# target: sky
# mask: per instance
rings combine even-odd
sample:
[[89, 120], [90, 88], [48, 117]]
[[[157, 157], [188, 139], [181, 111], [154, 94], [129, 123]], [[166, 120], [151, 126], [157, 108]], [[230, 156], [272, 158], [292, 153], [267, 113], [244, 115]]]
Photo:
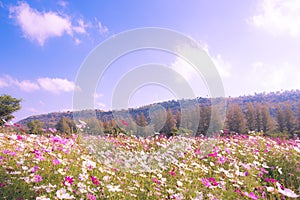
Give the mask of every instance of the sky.
[[[164, 28], [178, 32], [187, 36], [198, 42], [208, 54], [215, 65], [222, 80], [226, 96], [236, 96], [285, 90], [300, 89], [300, 0], [232, 0], [190, 1], [170, 0], [160, 1], [156, 0], [148, 1], [133, 0], [129, 1], [67, 1], [57, 0], [8, 1], [0, 0], [0, 94], [8, 94], [17, 98], [22, 98], [22, 109], [15, 113], [16, 121], [31, 115], [60, 111], [72, 110], [73, 95], [76, 88], [76, 78], [84, 61], [97, 46], [122, 32], [137, 28], [152, 27]], [[187, 62], [175, 55], [153, 50], [144, 50], [125, 55], [111, 64], [99, 81], [94, 96], [94, 107], [103, 110], [110, 110], [113, 92], [117, 83], [127, 73], [138, 66], [149, 63], [158, 63], [166, 65], [180, 74], [191, 86], [197, 96], [208, 96], [209, 92], [203, 80]], [[143, 85], [136, 90], [132, 91], [132, 95], [128, 102], [128, 107], [136, 107], [159, 101], [174, 99], [176, 96], [169, 90], [156, 84]]]

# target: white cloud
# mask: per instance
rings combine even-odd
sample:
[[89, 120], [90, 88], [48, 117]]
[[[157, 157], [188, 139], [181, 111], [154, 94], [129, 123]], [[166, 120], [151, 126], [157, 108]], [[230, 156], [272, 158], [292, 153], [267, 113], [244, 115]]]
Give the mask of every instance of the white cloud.
[[256, 27], [264, 30], [268, 32], [274, 36], [278, 36], [282, 34], [287, 34], [293, 37], [300, 36], [300, 0], [262, 0], [258, 1], [258, 5], [257, 12], [254, 16], [249, 19], [248, 22]]
[[41, 88], [38, 86], [39, 85], [28, 80], [25, 80], [20, 82], [18, 81], [17, 80], [15, 84], [22, 90], [26, 92], [30, 92], [33, 91], [38, 90]]
[[68, 2], [64, 1], [59, 1], [56, 3], [62, 7], [67, 7], [68, 6]]
[[50, 92], [54, 94], [58, 94], [62, 92], [70, 92], [74, 91], [75, 86], [74, 82], [70, 81], [66, 79], [56, 78], [50, 78], [46, 77], [40, 78], [35, 81], [28, 80], [24, 80], [20, 81], [7, 75], [0, 77], [0, 88], [9, 87], [16, 87], [25, 92], [31, 92], [39, 90], [42, 90]]
[[11, 6], [9, 10], [10, 10], [10, 17], [15, 18], [18, 24], [21, 28], [25, 37], [31, 40], [35, 40], [42, 46], [47, 39], [53, 37], [59, 37], [65, 34], [72, 35], [72, 25], [70, 20], [68, 16], [62, 16], [57, 13], [53, 12], [40, 12], [35, 9], [31, 8], [26, 2], [21, 2], [16, 6]]
[[77, 38], [74, 39], [75, 45], [80, 45], [81, 44], [81, 40]]
[[5, 77], [0, 77], [0, 88], [2, 87], [6, 87], [15, 86], [19, 88], [21, 90], [27, 92], [35, 91], [40, 89], [38, 85], [38, 84], [35, 83], [28, 80], [26, 80], [20, 81], [11, 77], [7, 75], [3, 76]]
[[84, 34], [86, 34], [86, 28], [90, 26], [91, 25], [86, 24], [82, 19], [80, 19], [77, 21], [78, 25], [77, 26], [73, 26], [73, 30], [77, 33]]
[[1, 78], [0, 76], [0, 88], [3, 88], [11, 86], [10, 85], [5, 78]]
[[75, 87], [75, 86], [74, 82], [70, 81], [66, 79], [55, 78], [51, 78], [45, 77], [47, 78], [41, 78], [37, 79], [38, 84], [39, 82], [40, 87], [46, 91], [48, 91], [52, 93], [57, 94], [63, 92], [69, 92], [74, 91]]
[[249, 74], [249, 78], [248, 76], [249, 82], [253, 83], [253, 90], [260, 91], [278, 91], [282, 89], [287, 90], [295, 89], [299, 89], [300, 83], [300, 70], [298, 66], [292, 65], [288, 63], [284, 63], [280, 65], [276, 65], [276, 66], [268, 64], [261, 62], [256, 62], [252, 64], [252, 70]]
[[[91, 22], [86, 22], [82, 19], [75, 19], [61, 12], [47, 11], [39, 11], [31, 7], [28, 3], [24, 2], [19, 2], [17, 5], [9, 7], [9, 17], [15, 20], [17, 25], [19, 25], [22, 31], [24, 37], [32, 41], [37, 42], [42, 47], [49, 38], [60, 37], [66, 35], [74, 38], [78, 34], [87, 34], [87, 28], [95, 28], [104, 32], [108, 31], [107, 27], [101, 25], [101, 22], [97, 20], [95, 25], [90, 23]], [[63, 1], [59, 1], [58, 4], [64, 7], [67, 6], [67, 2]], [[74, 39], [76, 45], [80, 44], [78, 39]]]
[[96, 24], [98, 25], [96, 25], [98, 30], [100, 34], [104, 34], [108, 32], [108, 28], [106, 26], [102, 25], [102, 24], [96, 17], [95, 21], [96, 19]]

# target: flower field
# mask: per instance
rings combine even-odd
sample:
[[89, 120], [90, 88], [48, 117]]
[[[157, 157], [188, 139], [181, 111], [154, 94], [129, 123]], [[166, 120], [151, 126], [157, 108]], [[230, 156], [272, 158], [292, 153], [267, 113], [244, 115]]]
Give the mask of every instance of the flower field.
[[243, 135], [237, 136], [217, 137], [213, 139], [176, 137], [166, 138], [162, 136], [149, 138], [96, 136], [79, 136], [75, 135], [67, 137], [49, 135], [45, 136], [9, 134], [0, 134], [0, 199], [7, 199], [148, 199], [284, 199], [299, 199], [300, 189], [300, 141], [294, 140], [273, 139], [261, 136], [249, 136]]

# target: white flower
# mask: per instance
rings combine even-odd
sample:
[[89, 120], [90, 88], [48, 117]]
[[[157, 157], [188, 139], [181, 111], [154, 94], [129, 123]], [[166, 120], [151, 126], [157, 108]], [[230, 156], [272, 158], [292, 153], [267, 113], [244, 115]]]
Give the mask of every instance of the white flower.
[[180, 181], [177, 181], [177, 185], [178, 187], [182, 187], [183, 185], [184, 184]]
[[45, 196], [39, 196], [41, 197], [36, 197], [36, 200], [50, 200], [50, 198], [48, 198]]
[[86, 160], [82, 162], [82, 167], [84, 168], [88, 168], [88, 169], [92, 168], [96, 168], [96, 162], [94, 162], [90, 160]]
[[67, 172], [63, 172], [65, 171], [61, 168], [60, 167], [57, 171], [62, 175], [65, 175], [66, 173]]
[[68, 194], [65, 188], [61, 188], [63, 189], [57, 190], [56, 195], [58, 199], [74, 199], [74, 196], [73, 195], [71, 196]]
[[274, 191], [274, 187], [266, 187], [268, 192], [273, 192]]
[[288, 197], [293, 198], [298, 198], [300, 195], [295, 194], [293, 191], [287, 188], [286, 187], [283, 191], [281, 188], [281, 183], [280, 185], [277, 181], [276, 184], [278, 188], [278, 192]]
[[180, 200], [184, 199], [184, 197], [180, 192], [179, 194], [175, 194], [171, 197], [176, 200]]
[[105, 181], [109, 181], [110, 179], [110, 177], [106, 175], [106, 177], [105, 175], [102, 179]]
[[111, 185], [107, 185], [107, 187], [109, 190], [107, 191], [114, 192], [120, 192], [123, 191], [119, 188], [120, 186], [119, 185], [115, 186]]
[[196, 192], [196, 197], [192, 200], [203, 200], [203, 193], [201, 192]]

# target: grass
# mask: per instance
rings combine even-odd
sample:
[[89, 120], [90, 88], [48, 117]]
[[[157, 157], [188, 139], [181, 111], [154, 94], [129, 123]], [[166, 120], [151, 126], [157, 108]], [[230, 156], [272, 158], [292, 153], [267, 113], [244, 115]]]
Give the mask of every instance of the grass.
[[199, 199], [289, 199], [296, 198], [300, 192], [300, 141], [260, 136], [250, 136], [246, 135], [217, 137], [213, 139], [206, 138], [164, 137], [141, 138], [122, 136], [115, 137], [103, 136], [75, 135], [67, 137], [51, 135], [47, 136], [8, 134], [0, 134], [0, 199]]

